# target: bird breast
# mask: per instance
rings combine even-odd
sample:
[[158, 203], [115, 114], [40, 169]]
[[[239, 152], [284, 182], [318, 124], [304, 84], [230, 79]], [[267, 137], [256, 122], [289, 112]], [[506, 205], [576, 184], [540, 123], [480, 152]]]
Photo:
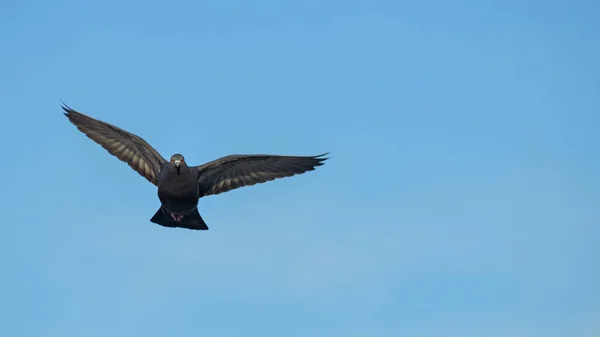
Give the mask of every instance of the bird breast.
[[160, 182], [158, 186], [158, 192], [160, 196], [173, 199], [185, 199], [198, 198], [198, 183], [191, 183], [189, 179], [171, 179], [170, 181]]

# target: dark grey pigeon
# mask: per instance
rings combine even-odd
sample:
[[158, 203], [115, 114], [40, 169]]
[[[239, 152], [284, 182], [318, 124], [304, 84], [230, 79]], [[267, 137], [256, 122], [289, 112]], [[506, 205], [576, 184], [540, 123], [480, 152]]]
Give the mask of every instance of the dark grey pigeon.
[[316, 156], [290, 156], [259, 154], [251, 155], [230, 155], [199, 166], [188, 166], [182, 154], [174, 154], [168, 162], [152, 147], [140, 137], [115, 126], [82, 114], [64, 105], [65, 116], [83, 133], [140, 174], [157, 187], [161, 207], [149, 221], [167, 227], [176, 227], [207, 231], [208, 227], [200, 215], [197, 208], [199, 198], [222, 193], [245, 186], [249, 186], [314, 170], [316, 166], [321, 166], [327, 158], [323, 157], [328, 153]]

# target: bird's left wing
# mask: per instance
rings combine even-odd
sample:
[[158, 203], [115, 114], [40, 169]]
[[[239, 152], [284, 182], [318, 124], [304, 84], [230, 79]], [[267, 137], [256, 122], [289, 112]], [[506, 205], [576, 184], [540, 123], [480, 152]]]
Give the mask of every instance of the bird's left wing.
[[161, 166], [167, 161], [156, 150], [140, 137], [115, 126], [87, 116], [65, 105], [61, 107], [65, 112], [65, 116], [82, 132], [91, 139], [108, 151], [108, 152], [127, 164], [154, 185], [158, 185], [158, 176]]
[[202, 165], [193, 167], [199, 171], [199, 188], [200, 196], [214, 195], [245, 186], [250, 186], [279, 178], [292, 176], [314, 170], [316, 166], [321, 166], [327, 158], [323, 158], [327, 153], [316, 156], [292, 156], [270, 155], [230, 155]]

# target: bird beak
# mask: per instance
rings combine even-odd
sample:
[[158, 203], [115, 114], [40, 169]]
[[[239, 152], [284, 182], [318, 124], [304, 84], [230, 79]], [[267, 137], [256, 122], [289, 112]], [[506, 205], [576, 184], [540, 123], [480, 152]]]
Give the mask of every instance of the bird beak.
[[174, 162], [177, 172], [178, 176], [180, 173], [180, 169], [181, 161], [179, 160], [175, 160]]

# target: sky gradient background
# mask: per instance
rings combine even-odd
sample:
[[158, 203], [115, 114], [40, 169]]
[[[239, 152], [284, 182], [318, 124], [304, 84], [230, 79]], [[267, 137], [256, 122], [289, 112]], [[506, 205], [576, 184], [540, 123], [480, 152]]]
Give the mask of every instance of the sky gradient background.
[[[599, 157], [600, 93], [600, 4], [595, 1], [287, 1], [111, 1], [81, 2], [56, 0], [0, 3], [0, 94], [3, 109], [0, 137], [4, 161], [0, 168], [3, 184], [2, 203], [0, 336], [41, 337], [160, 336], [363, 337], [415, 336], [430, 337], [600, 337], [600, 162]], [[313, 172], [202, 199], [198, 208], [211, 229], [204, 232], [167, 229], [148, 222], [159, 206], [154, 186], [75, 129], [62, 115], [59, 98], [75, 109], [140, 135], [167, 157], [179, 151], [195, 165], [233, 153], [272, 153], [310, 156], [331, 150], [332, 159]]]

